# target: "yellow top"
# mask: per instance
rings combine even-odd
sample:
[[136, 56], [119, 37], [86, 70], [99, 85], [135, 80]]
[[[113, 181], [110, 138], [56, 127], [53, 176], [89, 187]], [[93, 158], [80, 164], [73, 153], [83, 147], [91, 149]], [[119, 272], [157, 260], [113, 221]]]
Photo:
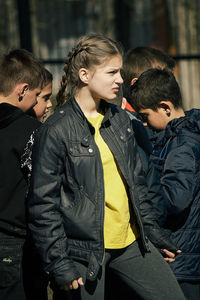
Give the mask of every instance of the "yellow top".
[[103, 166], [104, 180], [105, 198], [105, 209], [104, 232], [104, 238], [105, 248], [110, 249], [118, 249], [123, 248], [131, 244], [137, 238], [138, 234], [134, 223], [130, 224], [130, 220], [129, 203], [127, 194], [126, 189], [126, 184], [125, 180], [111, 151], [105, 142], [100, 134], [99, 130], [102, 121], [104, 117], [100, 112], [97, 117], [93, 118], [88, 118], [88, 121], [92, 124], [95, 129], [95, 141], [99, 149], [102, 162]]

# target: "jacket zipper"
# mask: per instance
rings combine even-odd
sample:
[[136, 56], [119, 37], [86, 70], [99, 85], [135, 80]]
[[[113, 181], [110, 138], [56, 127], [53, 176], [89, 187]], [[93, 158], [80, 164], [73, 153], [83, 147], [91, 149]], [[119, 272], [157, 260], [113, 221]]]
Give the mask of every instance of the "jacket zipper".
[[[104, 181], [102, 180], [102, 184], [103, 188], [102, 190], [104, 191], [103, 203], [102, 212], [103, 215], [102, 220], [103, 220], [101, 226], [102, 224], [101, 229], [101, 234], [103, 242], [103, 255], [101, 263], [102, 266], [105, 258], [105, 253], [104, 238], [104, 229], [105, 213], [105, 194]], [[99, 161], [102, 163], [100, 163], [101, 167], [101, 179], [104, 179], [103, 178], [103, 167], [101, 158], [99, 150], [96, 144], [97, 143], [95, 143], [98, 153], [99, 157]]]
[[[103, 256], [101, 262], [101, 266], [103, 263], [105, 258], [105, 254], [104, 237], [104, 228], [105, 212], [105, 197], [104, 195], [102, 211], [103, 217], [101, 218], [103, 221], [101, 225], [101, 234], [103, 242]], [[102, 180], [103, 178], [103, 168], [100, 152], [98, 147], [95, 141], [94, 137], [93, 136], [93, 141], [96, 148], [96, 150], [98, 154], [98, 158], [97, 158], [100, 163], [99, 166], [100, 164], [101, 172], [101, 178]], [[104, 183], [103, 179], [102, 181], [102, 185], [103, 187], [102, 189], [104, 192], [105, 195]], [[91, 123], [89, 122], [92, 127], [93, 127]]]

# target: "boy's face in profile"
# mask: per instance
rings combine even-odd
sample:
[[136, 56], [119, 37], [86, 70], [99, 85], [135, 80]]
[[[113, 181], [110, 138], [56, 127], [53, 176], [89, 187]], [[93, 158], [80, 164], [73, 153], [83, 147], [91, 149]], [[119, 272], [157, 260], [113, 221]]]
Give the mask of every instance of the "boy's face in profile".
[[49, 110], [52, 106], [51, 100], [50, 99], [52, 92], [52, 83], [50, 82], [42, 89], [40, 94], [37, 98], [37, 103], [33, 108], [34, 111], [36, 116], [40, 121], [44, 121], [45, 117], [46, 117]]
[[19, 103], [21, 103], [20, 108], [25, 112], [27, 111], [37, 104], [37, 98], [39, 95], [41, 91], [41, 88], [39, 87], [37, 88], [36, 88], [32, 90], [31, 91], [28, 87], [24, 94], [22, 101]]
[[158, 108], [156, 111], [149, 108], [141, 108], [139, 111], [144, 123], [148, 123], [147, 124], [149, 127], [159, 131], [160, 130], [164, 130], [166, 127], [169, 121], [169, 118], [167, 117], [165, 109], [162, 108]]

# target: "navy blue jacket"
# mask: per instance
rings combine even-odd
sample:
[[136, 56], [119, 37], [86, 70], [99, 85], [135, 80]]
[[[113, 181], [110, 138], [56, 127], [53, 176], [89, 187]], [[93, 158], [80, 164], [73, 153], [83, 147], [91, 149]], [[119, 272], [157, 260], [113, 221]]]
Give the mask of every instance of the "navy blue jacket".
[[165, 216], [165, 226], [172, 240], [182, 250], [182, 254], [178, 255], [174, 263], [170, 264], [178, 280], [185, 281], [200, 281], [200, 110], [194, 109], [186, 112], [186, 116], [172, 120], [168, 125], [164, 133], [153, 138], [154, 148], [152, 157], [155, 164], [160, 172], [160, 180], [165, 198], [162, 203], [155, 203], [160, 212], [160, 220]]
[[[145, 175], [149, 193], [149, 196], [152, 202], [159, 203], [163, 203], [163, 195], [162, 190], [160, 184], [160, 174], [152, 161], [150, 156], [153, 150], [152, 145], [149, 137], [154, 135], [153, 131], [149, 129], [149, 132], [151, 132], [150, 136], [148, 132], [148, 127], [143, 125], [141, 118], [139, 114], [135, 112], [126, 111], [128, 115], [132, 121], [132, 125], [136, 141], [137, 142], [139, 155], [142, 163], [142, 167]], [[161, 227], [165, 219], [162, 208], [160, 214], [160, 208], [158, 205], [155, 209], [156, 215], [159, 216], [159, 221]]]

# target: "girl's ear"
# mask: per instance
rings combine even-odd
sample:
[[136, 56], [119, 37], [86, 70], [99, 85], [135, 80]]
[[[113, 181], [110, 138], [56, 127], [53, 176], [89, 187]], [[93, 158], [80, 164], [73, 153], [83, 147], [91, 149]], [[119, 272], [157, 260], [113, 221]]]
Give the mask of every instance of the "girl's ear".
[[81, 81], [85, 84], [89, 83], [88, 82], [89, 75], [88, 77], [89, 73], [88, 70], [84, 68], [81, 68], [79, 71], [79, 77]]

